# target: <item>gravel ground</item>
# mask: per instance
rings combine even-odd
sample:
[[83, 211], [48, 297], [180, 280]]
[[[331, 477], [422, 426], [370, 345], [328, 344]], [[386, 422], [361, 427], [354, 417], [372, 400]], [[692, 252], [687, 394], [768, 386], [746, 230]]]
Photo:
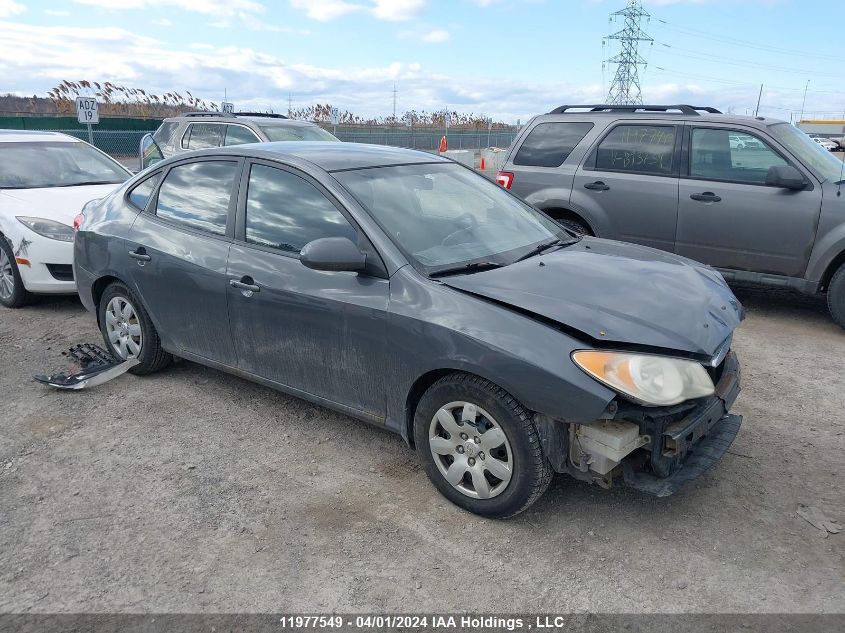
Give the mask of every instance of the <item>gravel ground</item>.
[[802, 503], [820, 508], [831, 518], [845, 519], [844, 471], [845, 334], [830, 321], [822, 301], [790, 294], [741, 288], [736, 291], [750, 313], [734, 339], [744, 370], [744, 389], [734, 409], [746, 419], [732, 450], [714, 470], [673, 498], [657, 499], [623, 489], [607, 491], [560, 476], [530, 512], [507, 522], [484, 521], [449, 504], [430, 486], [413, 453], [397, 436], [327, 410], [197, 365], [184, 362], [152, 378], [124, 377], [88, 392], [53, 392], [30, 381], [30, 374], [62, 368], [61, 351], [76, 342], [100, 342], [94, 320], [74, 298], [48, 298], [20, 311], [0, 310], [0, 394], [3, 400], [0, 433], [0, 611], [54, 612], [429, 611], [548, 612], [552, 611], [661, 612], [845, 612], [845, 532], [827, 537], [796, 514]]

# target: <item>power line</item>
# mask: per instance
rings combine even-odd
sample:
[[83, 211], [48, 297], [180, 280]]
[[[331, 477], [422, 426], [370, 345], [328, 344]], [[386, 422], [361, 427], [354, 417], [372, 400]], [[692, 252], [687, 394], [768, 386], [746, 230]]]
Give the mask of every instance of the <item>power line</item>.
[[651, 15], [641, 7], [640, 0], [628, 0], [627, 7], [611, 14], [611, 20], [618, 16], [624, 17], [624, 26], [622, 30], [607, 36], [607, 39], [620, 41], [621, 47], [620, 53], [606, 61], [617, 65], [616, 71], [608, 93], [607, 100], [608, 104], [642, 104], [642, 97], [638, 71], [639, 66], [645, 66], [646, 62], [638, 52], [639, 42], [653, 42], [652, 38], [641, 28], [640, 23], [643, 18], [647, 18]]
[[[742, 86], [758, 86], [756, 82], [729, 80], [713, 76], [674, 70], [652, 64], [652, 68], [656, 69], [659, 74], [665, 74], [672, 75], [684, 78], [693, 78], [700, 79], [711, 82]], [[804, 87], [789, 87], [766, 84], [767, 90], [789, 91], [804, 92]], [[808, 94], [822, 94], [845, 95], [845, 90], [808, 90]]]
[[788, 55], [808, 57], [823, 59], [834, 61], [845, 62], [845, 57], [815, 53], [756, 43], [748, 40], [726, 36], [719, 36], [703, 30], [683, 26], [679, 26], [662, 19], [655, 18], [655, 21], [666, 28], [687, 35], [748, 48]]
[[[690, 49], [678, 47], [661, 42], [656, 42], [660, 45], [666, 48], [672, 49], [672, 56], [685, 57], [691, 59], [707, 61], [718, 61], [721, 63], [736, 66], [756, 68], [791, 74], [799, 74], [803, 76], [811, 75], [820, 77], [835, 78], [839, 78], [841, 75], [785, 67], [766, 64], [762, 64], [757, 62], [742, 62], [732, 58], [714, 55], [708, 53], [702, 54]], [[686, 53], [675, 51], [689, 51]]]

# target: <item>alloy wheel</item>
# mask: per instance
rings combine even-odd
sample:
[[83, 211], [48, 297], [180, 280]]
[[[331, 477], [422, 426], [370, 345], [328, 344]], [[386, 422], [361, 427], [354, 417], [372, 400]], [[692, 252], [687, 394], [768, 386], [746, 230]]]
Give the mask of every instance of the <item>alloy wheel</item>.
[[507, 437], [498, 422], [486, 411], [474, 404], [462, 401], [456, 401], [445, 405], [437, 410], [429, 426], [429, 446], [437, 468], [446, 480], [461, 493], [471, 498], [487, 499], [498, 496], [507, 488], [513, 473], [513, 455]]
[[135, 309], [125, 297], [118, 296], [111, 299], [105, 311], [105, 323], [107, 336], [115, 352], [123, 359], [135, 358], [139, 356], [142, 344], [142, 329]]
[[7, 300], [11, 298], [14, 292], [15, 286], [15, 279], [11, 261], [4, 249], [0, 249], [0, 297]]

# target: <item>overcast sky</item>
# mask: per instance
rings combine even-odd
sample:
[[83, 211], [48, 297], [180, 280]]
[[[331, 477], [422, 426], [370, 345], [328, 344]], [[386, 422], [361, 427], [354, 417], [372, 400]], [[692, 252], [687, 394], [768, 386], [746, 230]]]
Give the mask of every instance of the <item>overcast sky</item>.
[[[254, 107], [286, 112], [289, 94], [295, 107], [327, 102], [365, 116], [391, 114], [394, 82], [398, 92], [398, 110], [451, 108], [512, 122], [565, 103], [602, 102], [615, 69], [601, 62], [617, 50], [602, 37], [623, 27], [621, 22], [610, 23], [609, 14], [625, 5], [624, 0], [67, 0], [63, 2], [0, 0], [0, 93], [43, 94], [62, 80], [111, 81], [157, 93], [188, 90], [202, 98], [221, 101], [225, 90], [239, 109]], [[788, 120], [799, 113], [808, 79], [805, 118], [845, 116], [845, 0], [654, 0], [643, 3], [653, 17], [643, 25], [656, 42], [643, 45], [642, 54], [649, 64], [642, 74], [643, 98], [652, 103], [691, 103], [744, 113], [755, 108], [760, 83], [764, 84], [760, 113]]]

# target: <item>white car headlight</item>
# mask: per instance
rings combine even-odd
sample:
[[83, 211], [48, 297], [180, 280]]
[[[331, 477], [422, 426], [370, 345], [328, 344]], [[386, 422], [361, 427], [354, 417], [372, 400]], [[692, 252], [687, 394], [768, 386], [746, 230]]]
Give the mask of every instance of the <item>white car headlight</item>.
[[52, 220], [34, 217], [16, 216], [19, 221], [34, 232], [46, 238], [67, 242], [72, 242], [74, 239], [74, 233], [72, 227]]
[[572, 353], [572, 360], [588, 374], [616, 391], [642, 404], [654, 406], [666, 406], [676, 404], [686, 400], [708, 396], [714, 393], [714, 385], [708, 373], [700, 363], [688, 360], [654, 355], [592, 350], [583, 350]]

